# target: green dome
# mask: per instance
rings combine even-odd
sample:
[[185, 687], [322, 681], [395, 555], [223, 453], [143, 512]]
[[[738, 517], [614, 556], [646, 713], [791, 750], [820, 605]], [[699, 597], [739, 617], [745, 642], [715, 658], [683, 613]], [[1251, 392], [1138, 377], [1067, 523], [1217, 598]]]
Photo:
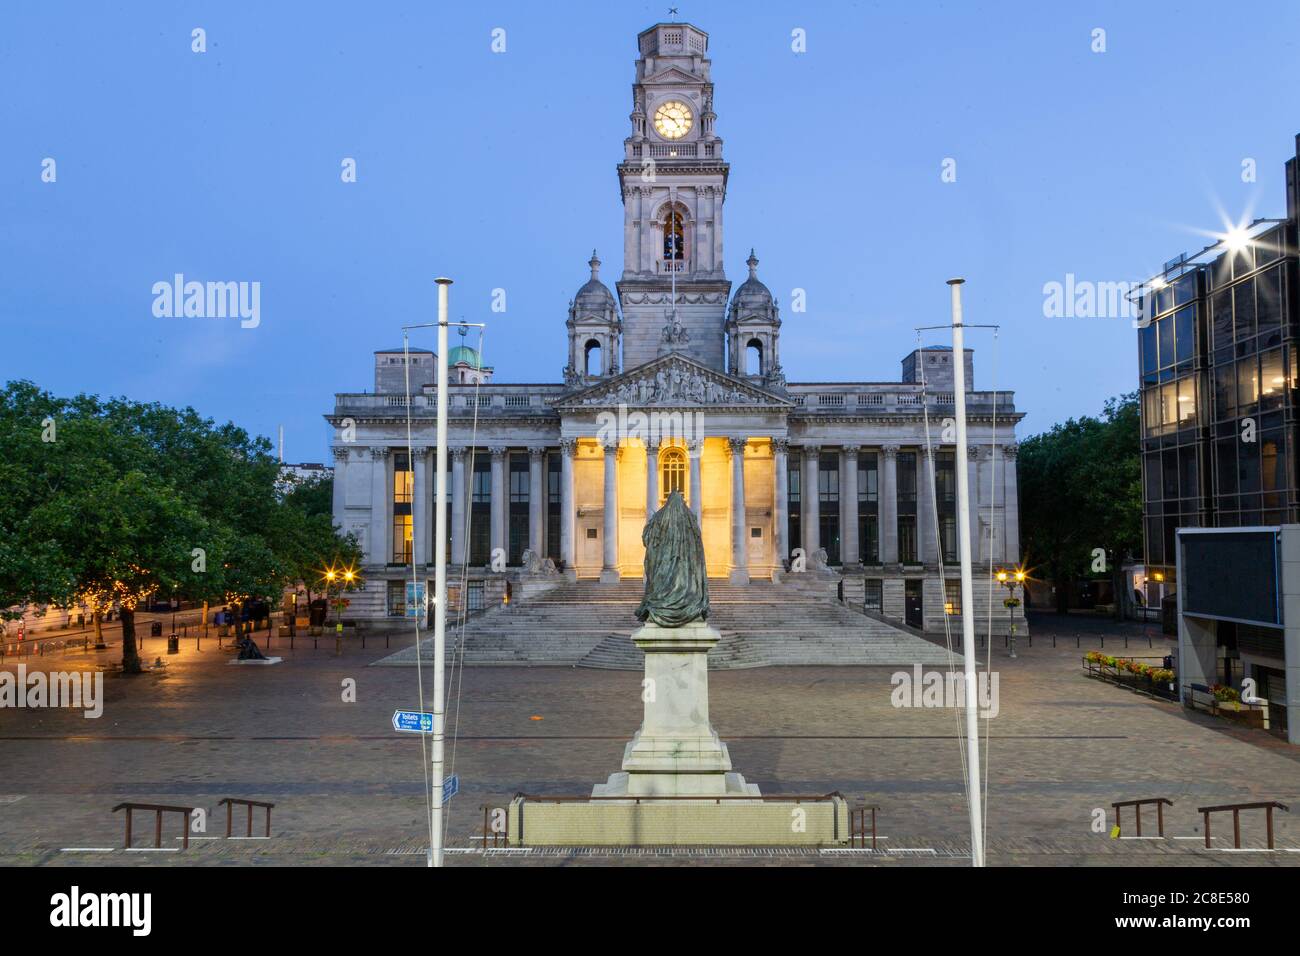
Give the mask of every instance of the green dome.
[[474, 348], [462, 345], [452, 348], [448, 354], [448, 362], [449, 366], [454, 366], [463, 362], [476, 369], [481, 369], [481, 360], [479, 354]]

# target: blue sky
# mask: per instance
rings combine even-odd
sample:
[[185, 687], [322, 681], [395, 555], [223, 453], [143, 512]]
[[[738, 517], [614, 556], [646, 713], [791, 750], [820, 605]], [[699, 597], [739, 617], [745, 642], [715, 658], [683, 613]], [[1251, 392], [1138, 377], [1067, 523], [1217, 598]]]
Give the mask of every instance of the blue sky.
[[[484, 356], [502, 381], [556, 381], [566, 359], [563, 320], [595, 246], [612, 284], [621, 259], [622, 217], [615, 170], [627, 132], [636, 32], [667, 16], [667, 3], [8, 3], [0, 7], [0, 379], [29, 378], [59, 394], [82, 390], [187, 405], [269, 436], [283, 423], [288, 460], [323, 460], [333, 392], [370, 389], [372, 350], [400, 343], [400, 325], [434, 318], [434, 275], [451, 275], [453, 315], [489, 323]], [[1026, 436], [1073, 415], [1096, 412], [1106, 397], [1136, 388], [1136, 335], [1124, 319], [1044, 319], [1043, 285], [1071, 274], [1094, 281], [1140, 280], [1230, 218], [1283, 214], [1283, 164], [1299, 131], [1300, 5], [1293, 3], [821, 3], [814, 5], [679, 2], [681, 17], [710, 32], [718, 132], [732, 166], [725, 218], [727, 274], [738, 283], [751, 245], [761, 259], [760, 274], [784, 304], [783, 364], [791, 380], [894, 380], [920, 326], [948, 322], [947, 277], [963, 274], [968, 322], [1000, 323], [996, 384], [1015, 389]], [[152, 285], [179, 272], [194, 280], [261, 282], [261, 325], [245, 330], [234, 320], [154, 317]], [[994, 385], [992, 339], [975, 334], [977, 387]], [[357, 159], [358, 182], [340, 182], [342, 158]], [[489, 312], [494, 287], [507, 290], [507, 312]], [[206, 29], [208, 52], [191, 52], [192, 28]], [[790, 312], [792, 289], [807, 290], [807, 312]], [[806, 30], [807, 53], [791, 52], [792, 29]], [[1242, 183], [1242, 159], [1257, 160], [1257, 182]], [[957, 182], [941, 182], [943, 159], [957, 160]], [[57, 182], [40, 181], [44, 158], [56, 159]], [[491, 52], [491, 31], [506, 30], [506, 53]], [[1106, 30], [1106, 53], [1091, 52], [1093, 29]]]

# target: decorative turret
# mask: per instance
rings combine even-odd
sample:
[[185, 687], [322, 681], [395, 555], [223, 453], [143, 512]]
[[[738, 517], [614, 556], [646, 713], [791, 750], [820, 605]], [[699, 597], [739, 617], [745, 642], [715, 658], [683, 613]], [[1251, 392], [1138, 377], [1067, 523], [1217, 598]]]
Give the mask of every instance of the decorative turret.
[[749, 272], [748, 278], [736, 290], [732, 298], [726, 328], [728, 347], [728, 372], [756, 380], [770, 388], [784, 388], [785, 380], [779, 361], [779, 309], [769, 289], [757, 276], [758, 261], [752, 249], [746, 262]]
[[579, 290], [570, 304], [567, 322], [569, 345], [569, 360], [564, 372], [565, 383], [572, 387], [580, 387], [595, 379], [618, 374], [622, 327], [615, 296], [599, 278], [600, 261], [594, 249], [589, 264], [591, 277]]

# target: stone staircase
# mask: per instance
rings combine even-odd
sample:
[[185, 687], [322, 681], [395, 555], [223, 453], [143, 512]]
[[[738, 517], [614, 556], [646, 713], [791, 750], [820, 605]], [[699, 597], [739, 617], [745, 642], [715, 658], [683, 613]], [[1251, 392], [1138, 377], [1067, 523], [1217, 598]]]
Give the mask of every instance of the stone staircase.
[[[710, 580], [710, 623], [721, 632], [721, 639], [709, 656], [710, 669], [732, 669], [773, 665], [941, 666], [948, 663], [947, 650], [901, 628], [842, 606], [835, 600], [835, 581], [808, 576], [779, 583], [760, 581], [743, 586]], [[633, 615], [643, 593], [642, 581], [630, 580], [608, 585], [592, 581], [567, 582], [542, 594], [485, 612], [466, 623], [463, 648], [459, 645], [457, 629], [449, 625], [449, 651], [462, 654], [467, 665], [561, 665], [641, 671], [644, 656], [629, 637], [638, 624]], [[415, 648], [408, 648], [375, 663], [390, 666], [415, 665]], [[421, 653], [426, 663], [432, 660], [432, 641], [422, 642]]]

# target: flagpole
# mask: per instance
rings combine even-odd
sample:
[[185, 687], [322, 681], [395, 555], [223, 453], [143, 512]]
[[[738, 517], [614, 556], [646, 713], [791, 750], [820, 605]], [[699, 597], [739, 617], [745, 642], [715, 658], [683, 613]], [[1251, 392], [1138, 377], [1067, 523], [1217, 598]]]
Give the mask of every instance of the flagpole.
[[967, 435], [963, 325], [960, 288], [965, 279], [956, 278], [948, 280], [951, 290], [954, 391], [956, 438], [956, 468], [960, 572], [962, 609], [964, 693], [969, 811], [971, 832], [971, 866], [985, 866], [980, 773], [976, 661], [974, 641], [974, 612], [972, 570], [972, 555], [967, 458]]
[[437, 358], [435, 511], [434, 666], [434, 701], [432, 759], [432, 826], [429, 866], [443, 867], [444, 811], [443, 802], [445, 711], [445, 653], [447, 552], [447, 507], [448, 405], [449, 382], [448, 359], [448, 292], [453, 280], [441, 276], [435, 280], [438, 289]]

